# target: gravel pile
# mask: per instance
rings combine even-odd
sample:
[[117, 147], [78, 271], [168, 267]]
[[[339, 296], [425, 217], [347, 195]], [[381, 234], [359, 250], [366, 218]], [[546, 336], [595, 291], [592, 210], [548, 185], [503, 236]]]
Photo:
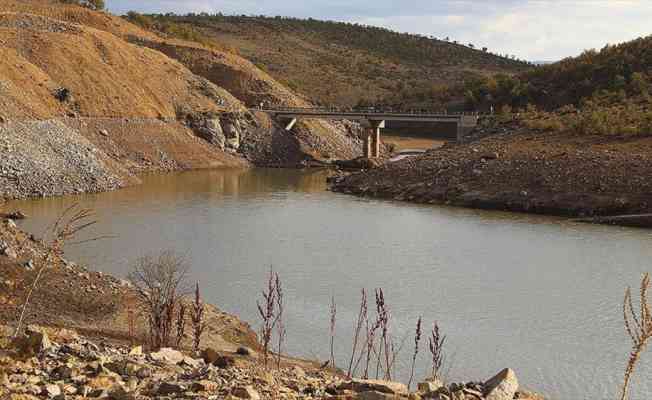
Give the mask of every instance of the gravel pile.
[[58, 121], [11, 122], [0, 125], [0, 197], [14, 199], [18, 198], [51, 196], [87, 192], [96, 192], [112, 190], [127, 185], [123, 177], [129, 175], [114, 165], [108, 165], [111, 161], [100, 151], [75, 131]]

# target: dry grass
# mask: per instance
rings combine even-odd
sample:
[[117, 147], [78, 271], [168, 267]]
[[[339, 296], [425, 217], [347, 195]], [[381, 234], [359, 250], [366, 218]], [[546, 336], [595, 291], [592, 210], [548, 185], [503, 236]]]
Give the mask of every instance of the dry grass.
[[652, 336], [652, 315], [648, 299], [648, 292], [650, 288], [650, 275], [646, 273], [642, 279], [640, 289], [639, 311], [637, 312], [634, 307], [630, 286], [626, 290], [623, 305], [623, 312], [625, 328], [632, 341], [633, 345], [625, 372], [624, 381], [621, 394], [621, 400], [626, 400], [631, 378], [643, 352]]
[[73, 204], [62, 213], [49, 230], [50, 234], [50, 238], [47, 245], [47, 249], [42, 257], [40, 266], [35, 278], [31, 284], [22, 305], [21, 310], [16, 326], [14, 337], [18, 336], [21, 331], [23, 322], [33, 294], [38, 287], [40, 281], [47, 268], [51, 268], [56, 260], [61, 258], [63, 254], [63, 249], [65, 245], [82, 231], [95, 224], [97, 221], [92, 219], [93, 214], [92, 210], [80, 208], [77, 204]]
[[[257, 307], [262, 320], [261, 333], [261, 337], [264, 359], [264, 364], [267, 368], [272, 338], [274, 331], [277, 327], [278, 323], [282, 316], [279, 306], [283, 304], [282, 297], [283, 293], [281, 289], [281, 285], [279, 275], [270, 267], [266, 290], [262, 291], [263, 302], [257, 302]], [[286, 334], [282, 331], [282, 335]]]
[[201, 299], [200, 294], [199, 283], [196, 283], [194, 301], [192, 305], [191, 313], [191, 317], [193, 332], [193, 351], [196, 355], [199, 353], [202, 335], [206, 327], [206, 323], [204, 320], [205, 306]]
[[444, 355], [443, 350], [445, 342], [446, 337], [442, 336], [437, 322], [434, 322], [430, 337], [429, 338], [429, 349], [431, 356], [431, 374], [434, 379], [441, 378], [441, 370], [444, 360]]

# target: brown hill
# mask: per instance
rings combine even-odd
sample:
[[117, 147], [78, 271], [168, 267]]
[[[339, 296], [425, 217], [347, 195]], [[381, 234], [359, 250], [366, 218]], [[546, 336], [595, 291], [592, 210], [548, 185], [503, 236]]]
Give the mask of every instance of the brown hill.
[[[0, 0], [0, 56], [0, 117], [2, 121], [58, 120], [70, 130], [66, 135], [82, 135], [95, 146], [96, 158], [104, 167], [93, 171], [104, 170], [118, 177], [121, 184], [134, 182], [134, 176], [125, 176], [133, 172], [246, 165], [248, 161], [261, 165], [294, 165], [315, 158], [353, 158], [361, 152], [359, 142], [345, 127], [317, 121], [306, 122], [292, 132], [284, 131], [266, 116], [248, 113], [243, 102], [271, 101], [291, 105], [302, 105], [306, 103], [244, 59], [190, 42], [164, 39], [109, 14], [49, 1], [26, 1]], [[71, 184], [40, 192], [34, 172], [24, 160], [8, 166], [6, 156], [0, 163], [0, 182], [5, 196], [20, 197], [25, 195], [56, 194], [85, 190], [105, 190], [117, 185], [98, 185], [88, 189]], [[7, 143], [17, 145], [19, 136], [10, 123], [0, 133]], [[47, 167], [51, 182], [64, 180], [66, 172]], [[127, 167], [116, 171], [107, 159]], [[75, 168], [76, 159], [72, 158], [67, 168]], [[29, 129], [42, 129], [42, 125], [32, 124]], [[18, 181], [30, 186], [19, 187]], [[31, 176], [20, 181], [19, 176]]]
[[255, 17], [190, 14], [186, 16], [162, 15], [142, 15], [130, 13], [127, 18], [131, 21], [171, 36], [203, 37], [205, 43], [213, 43], [223, 48], [233, 49], [286, 85], [301, 93], [314, 102], [322, 104], [348, 106], [372, 103], [404, 107], [432, 107], [462, 96], [462, 90], [449, 91], [448, 87], [461, 85], [465, 80], [500, 73], [513, 74], [532, 68], [529, 64], [492, 54], [487, 51], [449, 41], [434, 39], [422, 36], [398, 33], [383, 28], [309, 19]]

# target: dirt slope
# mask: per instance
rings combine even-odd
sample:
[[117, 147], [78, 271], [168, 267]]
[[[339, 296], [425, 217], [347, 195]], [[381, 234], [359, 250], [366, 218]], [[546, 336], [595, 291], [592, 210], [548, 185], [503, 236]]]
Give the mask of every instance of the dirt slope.
[[[3, 9], [21, 11], [27, 10], [34, 14], [49, 15], [95, 28], [94, 32], [103, 31], [113, 34], [113, 39], [107, 39], [110, 35], [98, 38], [99, 43], [120, 41], [133, 43], [143, 51], [129, 67], [128, 82], [119, 88], [145, 97], [144, 105], [142, 99], [130, 101], [123, 99], [123, 92], [97, 101], [95, 105], [86, 104], [82, 110], [93, 111], [97, 114], [109, 110], [119, 117], [126, 116], [114, 110], [113, 105], [126, 110], [132, 115], [155, 118], [175, 116], [174, 108], [180, 104], [184, 106], [184, 111], [216, 111], [204, 99], [215, 100], [236, 112], [242, 113], [242, 104], [258, 104], [262, 101], [293, 106], [304, 106], [309, 104], [243, 58], [191, 42], [161, 38], [110, 14], [95, 12], [68, 5], [56, 5], [48, 2], [0, 0]], [[362, 150], [355, 129], [338, 124], [321, 121], [307, 121], [299, 123], [292, 132], [286, 132], [274, 121], [270, 121], [265, 114], [257, 114], [255, 120], [242, 134], [240, 152], [250, 161], [259, 165], [275, 165], [294, 166], [313, 159], [347, 159], [359, 156]], [[187, 83], [188, 92], [176, 92], [167, 85], [175, 76], [178, 81]], [[202, 77], [233, 94], [238, 101], [221, 90], [216, 91], [197, 77]], [[153, 65], [162, 65], [160, 76], [150, 74]], [[124, 80], [122, 71], [116, 71], [115, 81], [120, 82]], [[141, 70], [145, 76], [136, 76], [132, 70]], [[152, 59], [154, 55], [164, 56], [165, 61]], [[80, 71], [86, 71], [89, 66], [84, 66]], [[142, 91], [135, 89], [145, 85]], [[151, 53], [148, 47], [157, 51]], [[67, 67], [61, 71], [71, 71]]]

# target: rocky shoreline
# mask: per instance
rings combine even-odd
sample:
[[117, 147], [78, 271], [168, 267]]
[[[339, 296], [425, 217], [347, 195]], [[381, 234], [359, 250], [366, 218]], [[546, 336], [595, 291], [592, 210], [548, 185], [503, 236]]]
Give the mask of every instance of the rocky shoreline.
[[206, 348], [199, 357], [168, 348], [150, 352], [144, 351], [142, 346], [130, 347], [92, 342], [73, 331], [29, 326], [23, 335], [11, 340], [6, 333], [2, 336], [3, 348], [0, 352], [0, 396], [9, 400], [98, 398], [110, 400], [183, 398], [188, 399], [317, 399], [326, 398], [344, 400], [426, 399], [441, 400], [507, 400], [518, 399], [543, 400], [541, 396], [520, 389], [515, 372], [507, 368], [485, 382], [457, 383], [446, 385], [436, 379], [419, 383], [417, 391], [412, 392], [402, 383], [376, 380], [350, 379], [336, 372], [314, 366], [305, 366], [284, 362], [279, 366], [265, 367], [249, 349], [241, 348], [235, 353], [218, 353]]
[[428, 204], [443, 204], [474, 208], [573, 217], [607, 216], [629, 214], [646, 214], [652, 212], [652, 185], [645, 177], [652, 175], [652, 137], [628, 138], [596, 136], [573, 136], [511, 127], [507, 131], [458, 145], [450, 144], [439, 149], [433, 149], [423, 155], [398, 161], [332, 180], [331, 190], [360, 196]]

